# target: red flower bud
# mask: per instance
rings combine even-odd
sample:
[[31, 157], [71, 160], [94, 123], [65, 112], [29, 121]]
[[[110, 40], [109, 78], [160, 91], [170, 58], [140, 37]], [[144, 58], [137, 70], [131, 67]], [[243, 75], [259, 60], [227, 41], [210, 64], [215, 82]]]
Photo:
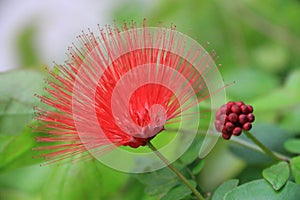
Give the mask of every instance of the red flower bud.
[[239, 115], [239, 123], [242, 124], [246, 123], [248, 120], [247, 115], [243, 114]]
[[238, 115], [234, 113], [230, 113], [228, 116], [228, 120], [234, 123], [237, 122], [238, 122]]
[[249, 122], [248, 122], [243, 125], [243, 129], [248, 131], [249, 130], [252, 128], [252, 124]]
[[253, 122], [255, 119], [254, 115], [251, 113], [250, 112], [247, 116], [249, 122]]
[[231, 132], [234, 128], [235, 127], [233, 123], [229, 122], [228, 121], [225, 125], [225, 127], [227, 130], [227, 131]]
[[241, 110], [239, 106], [237, 105], [233, 105], [231, 108], [231, 110], [233, 113], [240, 114], [241, 112]]
[[235, 127], [233, 131], [232, 132], [233, 135], [238, 136], [241, 134], [242, 130], [243, 129], [239, 127]]
[[238, 101], [240, 102], [236, 102], [236, 105], [240, 107], [243, 105], [245, 105], [243, 101]]
[[242, 105], [240, 106], [242, 113], [246, 114], [250, 113], [249, 112], [248, 106], [244, 105]]
[[254, 112], [253, 111], [253, 107], [250, 105], [248, 105], [249, 114], [250, 113]]
[[222, 136], [225, 140], [229, 140], [231, 138], [231, 134], [227, 134], [223, 133]]

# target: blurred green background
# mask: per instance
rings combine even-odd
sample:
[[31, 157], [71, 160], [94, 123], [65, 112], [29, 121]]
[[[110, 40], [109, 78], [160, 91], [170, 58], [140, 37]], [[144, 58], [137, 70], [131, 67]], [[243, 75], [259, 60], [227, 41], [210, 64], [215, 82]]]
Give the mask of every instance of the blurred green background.
[[[60, 165], [40, 166], [41, 158], [32, 159], [37, 153], [30, 150], [37, 145], [32, 137], [31, 130], [27, 125], [32, 122], [33, 112], [32, 107], [39, 102], [33, 95], [42, 91], [45, 74], [44, 67], [52, 65], [50, 58], [60, 63], [67, 57], [62, 53], [57, 57], [57, 51], [64, 52], [72, 41], [76, 41], [75, 35], [79, 35], [81, 29], [92, 28], [97, 28], [97, 16], [101, 24], [110, 23], [115, 19], [119, 24], [133, 20], [140, 24], [145, 16], [148, 26], [157, 26], [161, 23], [168, 26], [172, 23], [177, 26], [177, 30], [190, 36], [205, 46], [208, 41], [207, 51], [216, 50], [218, 57], [215, 63], [222, 64], [220, 70], [223, 75], [225, 83], [235, 83], [226, 88], [228, 100], [241, 100], [254, 106], [256, 118], [254, 132], [264, 143], [280, 152], [284, 152], [283, 144], [287, 139], [300, 136], [300, 0], [251, 0], [234, 1], [216, 0], [211, 1], [191, 0], [181, 1], [177, 0], [153, 1], [124, 0], [111, 2], [75, 1], [49, 6], [62, 12], [37, 15], [26, 14], [28, 21], [20, 20], [11, 33], [3, 29], [5, 23], [9, 23], [10, 13], [16, 10], [7, 10], [0, 15], [0, 31], [2, 35], [10, 35], [10, 40], [0, 47], [3, 55], [10, 51], [9, 56], [2, 56], [1, 71], [15, 68], [10, 72], [1, 72], [0, 77], [0, 199], [8, 200], [69, 199], [159, 199], [144, 192], [145, 186], [129, 174], [114, 171], [96, 162]], [[227, 142], [219, 141], [213, 152], [207, 157], [203, 170], [196, 176], [204, 191], [211, 191], [226, 179], [237, 177], [243, 182], [261, 178], [261, 170], [269, 162], [265, 158]], [[0, 9], [13, 8], [19, 1], [1, 1]], [[64, 16], [75, 20], [57, 24], [54, 19], [64, 21]], [[68, 29], [82, 25], [80, 29], [74, 29], [70, 33], [60, 29]], [[43, 38], [43, 33], [54, 33], [47, 38]], [[77, 21], [76, 15], [89, 16], [81, 18]], [[40, 11], [47, 10], [47, 2]], [[46, 50], [47, 44], [55, 49]], [[20, 12], [16, 18], [24, 18]], [[72, 5], [79, 8], [72, 11]], [[59, 40], [52, 35], [59, 35]], [[24, 5], [23, 9], [31, 10]], [[37, 6], [34, 13], [40, 10]], [[93, 8], [90, 13], [88, 8]]]

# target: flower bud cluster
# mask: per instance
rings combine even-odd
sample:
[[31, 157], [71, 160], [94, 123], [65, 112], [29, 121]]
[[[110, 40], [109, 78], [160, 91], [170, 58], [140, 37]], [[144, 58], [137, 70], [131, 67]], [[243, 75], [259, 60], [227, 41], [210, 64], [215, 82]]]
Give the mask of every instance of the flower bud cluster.
[[245, 103], [241, 101], [237, 102], [233, 102], [231, 101], [224, 105], [217, 111], [216, 116], [215, 126], [217, 131], [222, 133], [222, 137], [227, 140], [233, 135], [238, 136], [242, 133], [242, 130], [250, 130], [252, 127], [252, 122], [253, 122], [255, 118], [253, 114], [253, 107], [250, 105], [245, 105]]

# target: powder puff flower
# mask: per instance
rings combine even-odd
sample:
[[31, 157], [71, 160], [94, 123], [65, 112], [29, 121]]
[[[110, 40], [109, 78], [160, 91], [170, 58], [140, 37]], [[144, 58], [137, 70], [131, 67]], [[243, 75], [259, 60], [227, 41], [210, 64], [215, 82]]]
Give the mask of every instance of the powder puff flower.
[[70, 58], [65, 64], [56, 66], [53, 70], [49, 71], [50, 77], [47, 82], [46, 95], [37, 95], [44, 104], [44, 106], [36, 108], [38, 123], [37, 131], [46, 134], [35, 139], [48, 144], [35, 149], [46, 150], [42, 155], [47, 158], [57, 160], [88, 152], [92, 152], [101, 155], [119, 146], [128, 146], [134, 148], [144, 146], [161, 132], [165, 130], [167, 124], [184, 120], [195, 120], [197, 125], [199, 118], [198, 104], [211, 96], [211, 91], [216, 92], [220, 87], [219, 83], [213, 82], [217, 69], [211, 56], [199, 45], [195, 41], [176, 31], [174, 26], [170, 27], [151, 28], [146, 26], [144, 21], [143, 27], [139, 28], [133, 22], [128, 26], [125, 22], [122, 30], [116, 25], [99, 30], [98, 36], [92, 32], [84, 33], [78, 37], [79, 44], [74, 44], [69, 49]]

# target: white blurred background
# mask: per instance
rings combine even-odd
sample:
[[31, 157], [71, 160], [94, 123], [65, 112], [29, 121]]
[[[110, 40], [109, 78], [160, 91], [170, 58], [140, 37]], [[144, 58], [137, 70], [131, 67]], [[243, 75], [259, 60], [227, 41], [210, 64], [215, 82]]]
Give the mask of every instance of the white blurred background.
[[113, 17], [111, 16], [112, 10], [121, 0], [116, 1], [106, 0], [75, 0], [71, 1], [65, 0], [54, 0], [50, 1], [28, 0], [24, 1], [20, 0], [2, 0], [0, 3], [0, 72], [16, 68], [22, 67], [24, 62], [22, 52], [27, 45], [25, 40], [31, 41], [31, 45], [27, 52], [34, 51], [36, 55], [34, 59], [39, 59], [27, 62], [32, 63], [36, 63], [44, 65], [52, 66], [54, 61], [60, 63], [66, 59], [66, 50], [69, 45], [76, 40], [76, 36], [80, 34], [82, 30], [87, 30], [87, 28], [95, 29], [98, 25], [111, 24]]

